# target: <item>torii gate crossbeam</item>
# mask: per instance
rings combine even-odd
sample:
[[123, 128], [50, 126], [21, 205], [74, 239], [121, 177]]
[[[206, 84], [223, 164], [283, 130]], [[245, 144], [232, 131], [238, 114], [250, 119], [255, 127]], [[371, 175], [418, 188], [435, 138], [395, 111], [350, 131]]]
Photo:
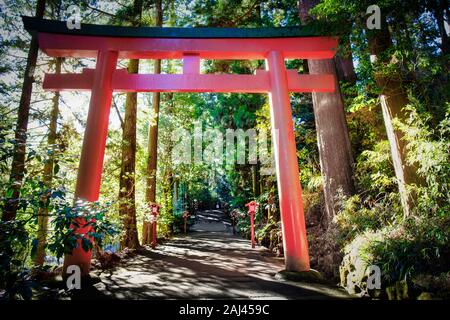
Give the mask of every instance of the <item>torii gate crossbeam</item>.
[[[37, 33], [41, 50], [51, 57], [96, 58], [96, 69], [86, 69], [80, 74], [45, 74], [43, 87], [47, 90], [91, 90], [91, 95], [88, 116], [78, 171], [75, 197], [89, 201], [98, 201], [112, 95], [114, 91], [123, 92], [234, 92], [267, 93], [270, 97], [272, 137], [278, 132], [278, 139], [273, 139], [282, 226], [286, 270], [297, 271], [308, 271], [310, 267], [297, 156], [289, 92], [334, 92], [336, 84], [335, 76], [326, 74], [300, 75], [294, 70], [286, 70], [285, 59], [331, 59], [336, 52], [337, 38], [305, 36], [301, 28], [269, 28], [257, 29], [195, 28], [188, 29], [170, 28], [140, 28], [103, 26], [82, 24], [80, 30], [68, 30], [63, 22], [23, 17], [25, 28], [30, 32]], [[200, 74], [200, 59], [265, 59], [267, 70], [260, 70], [253, 75], [211, 74]], [[128, 74], [126, 70], [116, 69], [118, 59], [183, 59], [183, 74]], [[80, 266], [84, 274], [89, 273], [91, 252], [84, 252], [81, 246], [65, 257], [65, 266], [75, 264]]]

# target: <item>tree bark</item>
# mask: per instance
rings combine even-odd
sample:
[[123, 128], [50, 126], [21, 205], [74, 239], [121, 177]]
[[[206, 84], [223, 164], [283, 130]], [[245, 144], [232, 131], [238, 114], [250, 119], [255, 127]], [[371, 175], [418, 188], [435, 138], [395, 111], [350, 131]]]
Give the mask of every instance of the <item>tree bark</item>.
[[344, 48], [343, 52], [339, 52], [335, 55], [334, 59], [336, 67], [336, 71], [337, 75], [339, 81], [341, 81], [352, 84], [356, 84], [356, 75], [353, 63], [350, 44], [350, 40], [348, 36], [345, 39]]
[[[137, 92], [127, 93], [126, 100], [126, 105], [122, 144], [122, 162], [120, 178], [120, 190], [119, 194], [120, 204], [120, 213], [122, 217], [125, 231], [124, 237], [122, 240], [122, 247], [135, 248], [139, 246], [136, 224], [135, 189], [135, 170], [136, 148]], [[139, 61], [134, 59], [129, 61], [128, 70], [129, 73], [138, 73]]]
[[431, 1], [432, 11], [436, 19], [438, 28], [441, 36], [441, 49], [444, 56], [450, 52], [450, 45], [449, 38], [447, 32], [445, 28], [445, 20], [448, 13], [448, 1], [444, 0], [440, 0], [435, 2]]
[[[120, 179], [120, 189], [119, 193], [120, 207], [120, 211], [123, 221], [125, 232], [121, 245], [122, 247], [135, 248], [139, 247], [139, 243], [136, 219], [135, 192], [135, 172], [136, 150], [136, 132], [137, 110], [137, 92], [130, 92], [126, 94], [125, 116], [123, 129], [122, 148], [122, 161]], [[143, 4], [142, 0], [135, 0], [133, 7], [134, 17], [138, 18], [133, 23], [134, 27], [140, 25]], [[139, 69], [139, 60], [133, 59], [129, 61], [128, 70], [129, 73], [138, 73]]]
[[[31, 97], [37, 58], [39, 49], [37, 36], [33, 34], [30, 44], [22, 89], [21, 97], [18, 110], [18, 115], [15, 133], [15, 142], [12, 165], [10, 175], [10, 182], [12, 190], [12, 194], [6, 200], [3, 210], [2, 221], [10, 221], [15, 219], [18, 207], [21, 187], [25, 171], [26, 146]], [[36, 12], [35, 16], [38, 18], [43, 18], [45, 11], [45, 0], [38, 0], [36, 8]]]
[[[384, 73], [375, 71], [374, 78], [381, 91], [380, 99], [386, 131], [390, 146], [392, 159], [399, 190], [402, 205], [405, 217], [409, 215], [414, 206], [415, 199], [415, 195], [407, 190], [407, 185], [420, 184], [422, 180], [418, 177], [416, 167], [408, 164], [406, 160], [407, 156], [406, 144], [403, 139], [404, 135], [400, 130], [394, 128], [393, 121], [397, 119], [403, 122], [407, 119], [408, 115], [403, 108], [409, 103], [406, 91], [403, 88], [402, 80], [399, 75], [399, 73], [388, 75]], [[391, 47], [392, 43], [389, 31], [384, 20], [381, 30], [368, 33], [368, 41], [371, 57], [371, 61], [382, 66], [390, 63], [390, 57], [382, 57], [382, 53]]]
[[260, 182], [259, 184], [260, 177], [259, 164], [255, 164], [254, 166], [253, 164], [251, 168], [252, 172], [252, 185], [254, 196], [255, 198], [259, 196], [260, 194]]
[[[312, 93], [315, 122], [322, 177], [324, 181], [324, 192], [326, 215], [324, 222], [327, 228], [338, 211], [338, 198], [341, 193], [348, 196], [354, 193], [353, 169], [353, 158], [345, 114], [344, 105], [340, 90], [336, 68], [335, 60], [331, 59], [324, 60], [308, 60], [308, 69], [310, 74], [321, 74], [326, 73], [335, 75], [336, 92], [328, 93]], [[343, 79], [354, 79], [353, 63], [348, 57], [340, 57], [338, 59], [342, 75], [340, 77]], [[299, 1], [299, 12], [303, 25], [312, 19], [308, 11], [320, 1], [315, 0], [307, 0], [303, 1]]]
[[[174, 180], [174, 176], [171, 164], [170, 163], [165, 163], [162, 176], [165, 178], [160, 183], [165, 205], [164, 212], [166, 216], [173, 216], [174, 211], [173, 204], [173, 194]], [[172, 114], [174, 107], [174, 93], [168, 93], [165, 95], [166, 103], [165, 114]], [[164, 154], [168, 155], [172, 155], [173, 145], [173, 141], [169, 140], [164, 146], [165, 147]], [[169, 236], [172, 236], [174, 232], [174, 226], [171, 221], [167, 227], [169, 232]], [[171, 66], [171, 62], [169, 60], [168, 65], [168, 71], [172, 70]]]
[[[153, 107], [153, 112], [155, 116], [155, 122], [149, 124], [148, 137], [148, 155], [146, 173], [146, 187], [145, 200], [148, 205], [149, 206], [156, 201], [156, 184], [157, 162], [157, 153], [158, 131], [160, 100], [160, 92], [154, 92], [152, 101]], [[144, 220], [143, 227], [142, 244], [150, 244], [152, 240], [151, 233], [151, 224]], [[161, 27], [163, 22], [162, 0], [156, 0], [155, 4], [156, 8], [156, 26]], [[154, 73], [157, 74], [161, 73], [161, 60], [157, 59], [154, 66]]]
[[[167, 181], [168, 184], [165, 193], [166, 211], [167, 215], [173, 215], [173, 192], [174, 180], [173, 175], [170, 171], [168, 174]], [[169, 236], [172, 236], [174, 233], [174, 226], [172, 222], [168, 225]]]
[[[49, 128], [49, 133], [47, 139], [47, 145], [51, 152], [47, 161], [44, 166], [43, 175], [43, 184], [50, 190], [52, 186], [55, 159], [54, 154], [57, 135], [57, 122], [59, 114], [59, 104], [60, 94], [57, 90], [54, 95], [53, 100], [53, 104], [51, 112]], [[48, 226], [48, 208], [46, 207], [40, 209], [38, 215], [38, 223], [37, 240], [38, 242], [36, 255], [34, 260], [34, 264], [41, 267], [44, 263]], [[55, 59], [55, 74], [60, 74], [61, 72], [62, 58], [59, 57]], [[49, 195], [48, 194], [42, 198], [43, 203], [47, 203]]]
[[332, 93], [312, 93], [313, 104], [321, 169], [324, 182], [324, 190], [325, 206], [327, 215], [324, 223], [328, 226], [334, 217], [338, 212], [338, 198], [341, 194], [347, 196], [354, 194], [353, 167], [353, 159], [344, 108], [343, 100], [341, 95], [335, 67], [334, 60], [329, 59], [327, 60], [308, 60], [310, 74], [324, 74], [322, 73], [334, 74], [335, 78], [336, 91]]

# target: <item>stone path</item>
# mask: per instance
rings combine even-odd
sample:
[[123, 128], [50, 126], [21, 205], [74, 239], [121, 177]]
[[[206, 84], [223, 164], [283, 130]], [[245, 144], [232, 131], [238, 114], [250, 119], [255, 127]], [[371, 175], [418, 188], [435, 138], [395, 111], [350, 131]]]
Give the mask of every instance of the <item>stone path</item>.
[[324, 299], [349, 298], [343, 291], [331, 286], [275, 280], [275, 274], [283, 269], [283, 259], [276, 257], [263, 247], [252, 249], [249, 241], [232, 235], [230, 224], [221, 210], [201, 211], [197, 216], [197, 222], [191, 229], [188, 236], [181, 236], [169, 241], [153, 250], [147, 249], [124, 261], [113, 269], [96, 273], [101, 281], [94, 285], [98, 295], [105, 298], [130, 299], [288, 299]]

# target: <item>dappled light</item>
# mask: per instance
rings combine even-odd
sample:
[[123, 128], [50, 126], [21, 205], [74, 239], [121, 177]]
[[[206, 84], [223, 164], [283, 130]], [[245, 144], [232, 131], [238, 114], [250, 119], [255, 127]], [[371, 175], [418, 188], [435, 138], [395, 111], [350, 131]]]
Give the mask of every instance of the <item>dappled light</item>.
[[[140, 300], [162, 310], [162, 300], [167, 300], [166, 318], [227, 316], [209, 300], [233, 300], [228, 315], [245, 318], [278, 315], [274, 304], [246, 300], [291, 300], [295, 317], [304, 317], [303, 310], [294, 300], [432, 300], [450, 299], [450, 16], [448, 0], [126, 0], [117, 1], [25, 0], [2, 0], [0, 7], [0, 304], [7, 300]], [[80, 304], [74, 315], [93, 310]], [[346, 316], [355, 314], [351, 308], [345, 309]], [[151, 308], [145, 313], [154, 318]]]
[[281, 282], [276, 281], [275, 274], [284, 268], [283, 259], [276, 257], [262, 246], [253, 251], [249, 241], [237, 236], [233, 236], [228, 229], [229, 221], [221, 210], [200, 211], [197, 215], [197, 221], [190, 230], [189, 236], [177, 237], [158, 246], [156, 252], [145, 249], [140, 250], [130, 259], [111, 270], [95, 273], [102, 281], [94, 285], [98, 292], [108, 297], [126, 299], [147, 299], [170, 298], [182, 299], [191, 298], [245, 299], [295, 299], [314, 298], [318, 299], [343, 298], [349, 298], [344, 292], [326, 285], [315, 285]]

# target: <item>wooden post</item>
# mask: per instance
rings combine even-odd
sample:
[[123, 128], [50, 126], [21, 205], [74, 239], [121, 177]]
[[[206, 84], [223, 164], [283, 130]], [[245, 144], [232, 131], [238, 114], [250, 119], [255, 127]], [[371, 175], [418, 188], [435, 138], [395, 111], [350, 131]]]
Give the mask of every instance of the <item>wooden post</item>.
[[309, 271], [310, 269], [307, 239], [305, 221], [302, 200], [302, 193], [299, 178], [298, 162], [296, 152], [296, 146], [290, 101], [288, 87], [288, 83], [285, 64], [283, 55], [277, 51], [270, 51], [265, 62], [270, 75], [271, 89], [269, 94], [271, 107], [272, 138], [274, 149], [281, 216], [285, 262], [286, 270], [293, 271]]
[[[88, 116], [84, 137], [78, 172], [75, 199], [90, 202], [94, 202], [98, 200], [103, 167], [103, 163], [109, 119], [111, 101], [112, 97], [112, 80], [113, 74], [116, 68], [118, 53], [114, 51], [100, 51], [98, 54], [91, 95]], [[92, 251], [85, 252], [81, 246], [81, 241], [78, 241], [78, 247], [74, 249], [71, 255], [66, 255], [63, 268], [63, 276], [68, 266], [73, 265], [78, 265], [81, 269], [82, 276], [89, 274]], [[77, 228], [76, 232], [82, 234], [89, 232], [91, 227]], [[87, 222], [80, 218], [76, 223], [83, 225]]]

